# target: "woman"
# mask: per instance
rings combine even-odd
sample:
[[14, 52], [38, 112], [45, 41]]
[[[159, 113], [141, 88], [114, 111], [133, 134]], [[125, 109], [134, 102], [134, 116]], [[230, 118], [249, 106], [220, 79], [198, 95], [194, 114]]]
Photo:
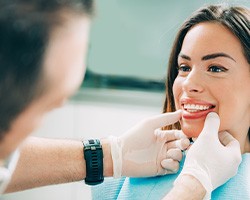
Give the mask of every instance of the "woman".
[[183, 25], [178, 33], [173, 46], [168, 68], [167, 93], [164, 108], [164, 112], [170, 112], [179, 109], [183, 110], [182, 120], [174, 127], [167, 127], [167, 129], [172, 128], [181, 128], [184, 133], [190, 137], [197, 137], [201, 131], [203, 126], [205, 117], [209, 112], [213, 111], [219, 114], [221, 121], [220, 131], [225, 130], [229, 132], [240, 142], [242, 154], [250, 151], [249, 144], [250, 94], [249, 88], [250, 84], [250, 13], [249, 8], [235, 7], [219, 6], [209, 6], [199, 10], [188, 20]]
[[[250, 151], [249, 137], [250, 111], [250, 12], [249, 8], [239, 7], [232, 7], [225, 5], [212, 5], [201, 8], [197, 11], [188, 19], [184, 23], [178, 33], [173, 46], [169, 61], [167, 83], [167, 93], [164, 108], [164, 112], [171, 112], [179, 109], [183, 110], [182, 118], [179, 123], [164, 129], [181, 129], [189, 137], [194, 139], [198, 137], [204, 125], [205, 119], [208, 113], [215, 112], [219, 115], [221, 120], [220, 131], [227, 131], [233, 135], [239, 142], [241, 147], [241, 152], [244, 153], [242, 164], [237, 175], [221, 187], [215, 190], [212, 194], [212, 199], [231, 199], [236, 196], [240, 199], [249, 199], [250, 192], [247, 186], [250, 176], [247, 169], [250, 163], [250, 155], [246, 153]], [[117, 187], [116, 196], [119, 199], [159, 199], [165, 196], [171, 188], [177, 175], [168, 175], [170, 176], [146, 179], [127, 179], [115, 182]], [[235, 184], [241, 184], [241, 189]], [[100, 188], [96, 189], [100, 192]]]

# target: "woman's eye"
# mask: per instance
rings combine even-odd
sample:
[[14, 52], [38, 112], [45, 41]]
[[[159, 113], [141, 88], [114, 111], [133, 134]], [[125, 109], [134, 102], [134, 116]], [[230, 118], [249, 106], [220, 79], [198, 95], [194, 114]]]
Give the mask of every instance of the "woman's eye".
[[218, 72], [223, 72], [227, 71], [227, 69], [223, 67], [217, 66], [210, 66], [208, 69], [209, 72], [220, 73]]
[[184, 65], [180, 65], [179, 67], [178, 65], [178, 71], [181, 72], [190, 72], [191, 70], [192, 69], [188, 66]]

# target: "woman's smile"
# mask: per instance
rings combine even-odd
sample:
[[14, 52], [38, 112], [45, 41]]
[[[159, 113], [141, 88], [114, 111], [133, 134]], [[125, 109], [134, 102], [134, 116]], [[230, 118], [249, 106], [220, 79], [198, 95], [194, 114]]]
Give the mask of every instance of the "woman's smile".
[[183, 111], [182, 118], [186, 119], [187, 120], [192, 120], [196, 119], [201, 118], [205, 119], [208, 113], [214, 111], [215, 105], [212, 104], [205, 101], [198, 100], [190, 98], [183, 98], [180, 100], [180, 104]]

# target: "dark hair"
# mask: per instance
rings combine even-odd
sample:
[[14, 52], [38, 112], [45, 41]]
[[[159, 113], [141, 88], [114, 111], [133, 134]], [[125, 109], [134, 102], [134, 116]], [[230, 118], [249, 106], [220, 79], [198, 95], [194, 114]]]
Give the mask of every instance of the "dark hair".
[[27, 106], [44, 92], [46, 87], [44, 74], [43, 73], [43, 60], [50, 34], [53, 28], [58, 25], [63, 24], [63, 20], [60, 16], [62, 11], [68, 11], [74, 14], [82, 14], [88, 17], [93, 14], [93, 0], [28, 0], [0, 0], [0, 141], [11, 126], [11, 124], [15, 119]]
[[[195, 12], [194, 12], [192, 16], [184, 22], [176, 36], [169, 59], [167, 80], [166, 83], [166, 96], [164, 105], [163, 112], [171, 112], [176, 110], [175, 106], [173, 92], [172, 90], [174, 81], [178, 74], [177, 68], [178, 64], [177, 60], [183, 43], [184, 38], [189, 30], [194, 26], [200, 23], [205, 22], [213, 22], [221, 24], [226, 27], [238, 38], [241, 43], [243, 53], [250, 65], [250, 11], [248, 8], [232, 6], [227, 5], [223, 4], [218, 5], [211, 5], [201, 8]], [[180, 129], [180, 125], [181, 124], [177, 123], [171, 126], [170, 126], [164, 128], [169, 129], [175, 128]], [[250, 135], [249, 130], [247, 135]]]

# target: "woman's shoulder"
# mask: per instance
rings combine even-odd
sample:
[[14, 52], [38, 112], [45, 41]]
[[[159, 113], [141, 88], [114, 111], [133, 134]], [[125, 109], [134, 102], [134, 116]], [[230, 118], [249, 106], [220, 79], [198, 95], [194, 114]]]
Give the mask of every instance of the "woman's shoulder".
[[242, 155], [242, 161], [239, 167], [238, 172], [237, 174], [223, 185], [218, 188], [214, 191], [212, 195], [212, 199], [235, 199], [237, 196], [237, 199], [250, 199], [250, 186], [249, 188], [250, 182], [250, 172], [249, 168], [250, 164], [250, 153], [246, 153]]
[[[111, 178], [105, 179], [104, 183], [98, 186], [92, 187], [92, 199], [104, 200], [109, 199], [150, 199], [154, 200], [156, 199], [160, 199], [166, 195], [170, 191], [173, 186], [174, 181], [177, 177], [179, 173], [176, 174], [156, 177], [146, 178], [127, 178], [115, 179]], [[222, 186], [213, 191], [212, 196], [212, 200], [235, 199], [236, 196], [238, 199], [250, 199], [250, 172], [249, 168], [250, 164], [250, 153], [246, 153], [242, 155], [242, 162], [240, 166], [237, 174]]]

